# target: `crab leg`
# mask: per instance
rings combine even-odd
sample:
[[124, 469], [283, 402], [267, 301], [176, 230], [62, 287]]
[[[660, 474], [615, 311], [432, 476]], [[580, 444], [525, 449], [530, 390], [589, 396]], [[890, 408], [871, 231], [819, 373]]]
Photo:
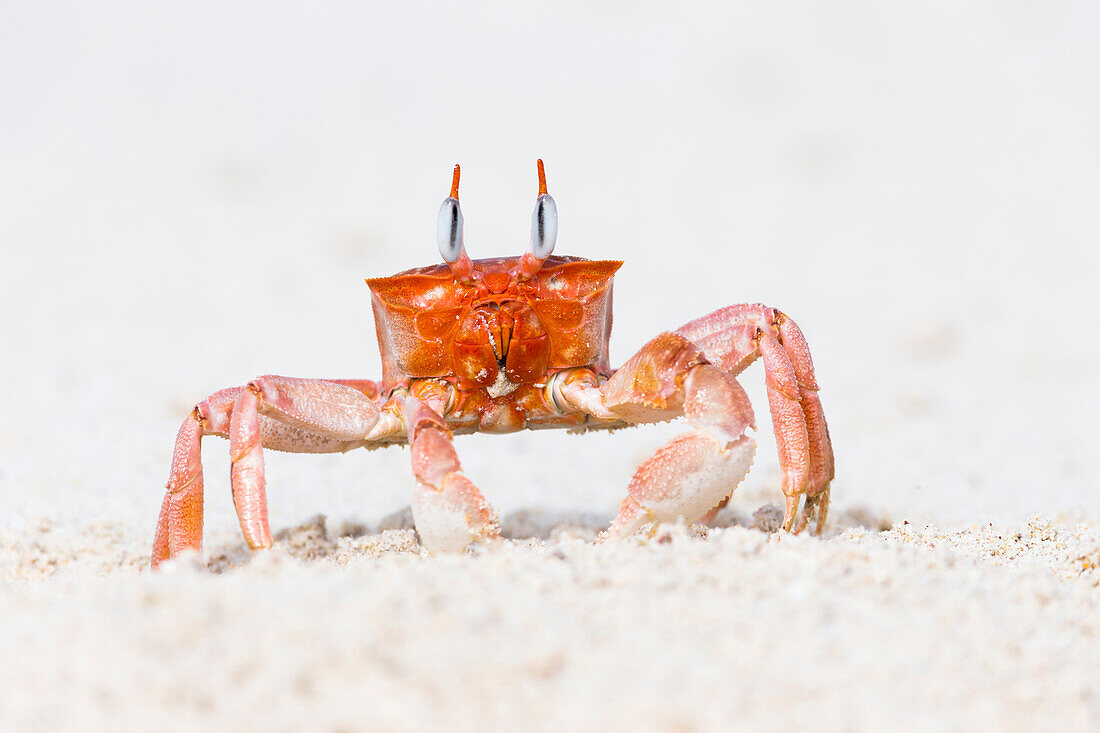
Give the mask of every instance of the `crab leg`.
[[259, 399], [251, 383], [240, 395], [234, 405], [231, 417], [229, 436], [230, 446], [232, 495], [241, 528], [246, 541], [251, 549], [269, 548], [272, 544], [267, 512], [266, 485], [262, 444], [259, 423]]
[[[830, 483], [834, 475], [833, 451], [820, 401], [810, 353], [804, 336], [793, 320], [777, 310], [760, 304], [747, 304], [727, 307], [692, 321], [677, 329], [676, 333], [687, 338], [702, 350], [707, 359], [728, 373], [736, 375], [759, 357], [763, 357], [770, 406], [783, 475], [783, 488], [786, 499], [784, 528], [801, 531], [817, 511], [817, 532], [822, 530], [827, 513]], [[804, 493], [806, 498], [801, 517], [794, 524], [799, 502]]]
[[188, 550], [201, 551], [201, 543], [203, 520], [203, 477], [200, 452], [200, 442], [203, 433], [201, 423], [196, 414], [198, 407], [183, 422], [177, 436], [169, 479], [157, 525], [152, 556], [154, 567], [162, 560]]
[[805, 510], [798, 531], [804, 528], [815, 506], [818, 512], [817, 529], [819, 533], [824, 524], [828, 509], [830, 484], [835, 474], [833, 449], [820, 399], [808, 345], [803, 334], [794, 321], [781, 312], [775, 311], [775, 320], [779, 329], [779, 339], [790, 358], [798, 380], [802, 407], [806, 423], [809, 442], [810, 470], [810, 481]]
[[786, 502], [784, 528], [789, 529], [803, 495], [807, 492], [810, 472], [809, 441], [805, 421], [805, 417], [800, 404], [800, 393], [793, 367], [778, 341], [775, 337], [761, 331], [757, 335], [760, 350], [765, 363], [765, 381], [782, 474], [782, 489]]
[[232, 492], [242, 531], [251, 549], [270, 547], [272, 543], [267, 514], [262, 441], [259, 422], [260, 411], [281, 423], [339, 443], [355, 445], [366, 437], [379, 419], [380, 413], [376, 404], [362, 392], [347, 386], [321, 380], [267, 376], [251, 381], [237, 399], [233, 409], [229, 433], [232, 468]]
[[185, 419], [177, 435], [166, 493], [158, 520], [151, 561], [154, 568], [161, 562], [186, 550], [201, 551], [203, 527], [203, 474], [201, 462], [201, 438], [207, 434], [228, 435], [229, 418], [233, 404], [242, 389], [238, 387], [219, 391], [199, 403]]
[[462, 472], [461, 464], [454, 449], [452, 433], [441, 414], [446, 409], [445, 401], [430, 399], [431, 406], [411, 395], [404, 399], [404, 418], [411, 448], [412, 467], [416, 480], [412, 508], [416, 528], [425, 547], [432, 552], [458, 552], [476, 540], [499, 540], [499, 527], [495, 512], [476, 487]]
[[696, 430], [673, 439], [637, 469], [628, 487], [628, 494], [610, 528], [611, 535], [629, 534], [650, 521], [697, 521], [730, 496], [751, 466], [756, 444], [744, 431], [755, 423], [748, 397], [734, 379], [706, 361], [701, 351], [682, 336], [665, 332], [649, 342], [603, 386], [603, 407], [620, 418], [635, 423], [663, 421], [683, 415]]
[[263, 447], [292, 452], [329, 453], [346, 451], [381, 435], [402, 429], [399, 422], [381, 414], [371, 396], [378, 394], [374, 383], [366, 380], [336, 381], [265, 376], [240, 387], [220, 391], [198, 404], [179, 429], [166, 495], [160, 513], [152, 556], [153, 567], [186, 549], [202, 550], [202, 474], [200, 442], [204, 434], [229, 437], [232, 466], [231, 473], [234, 501], [246, 540], [252, 549], [271, 546], [263, 469]]

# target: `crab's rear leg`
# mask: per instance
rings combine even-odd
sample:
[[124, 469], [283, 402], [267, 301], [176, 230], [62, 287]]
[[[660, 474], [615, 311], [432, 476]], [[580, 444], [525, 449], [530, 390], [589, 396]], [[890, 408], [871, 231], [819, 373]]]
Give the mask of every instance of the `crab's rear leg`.
[[169, 478], [157, 525], [151, 561], [154, 568], [162, 562], [187, 550], [201, 552], [203, 529], [203, 471], [201, 461], [201, 438], [208, 434], [228, 435], [229, 419], [233, 404], [243, 388], [237, 387], [216, 392], [198, 404], [184, 420], [177, 434]]
[[[801, 531], [816, 512], [818, 533], [823, 529], [829, 502], [830, 484], [834, 476], [834, 461], [832, 445], [820, 400], [812, 360], [806, 339], [794, 321], [778, 310], [761, 304], [743, 304], [723, 308], [694, 320], [677, 329], [676, 333], [688, 339], [702, 350], [706, 358], [728, 374], [736, 375], [759, 357], [763, 358], [767, 390], [782, 473], [786, 506], [783, 528]], [[797, 509], [804, 494], [805, 502], [802, 513], [795, 524]]]
[[[707, 362], [698, 348], [681, 336], [665, 332], [648, 343], [615, 374], [602, 388], [603, 407], [617, 417], [635, 423], [664, 421], [683, 415], [695, 431], [674, 438], [637, 469], [629, 485], [627, 496], [611, 526], [611, 534], [629, 534], [650, 521], [698, 521], [726, 499], [745, 476], [754, 458], [755, 442], [745, 431], [755, 423], [748, 397], [734, 379]], [[576, 401], [580, 403], [584, 390], [576, 389]]]
[[155, 567], [163, 560], [187, 550], [201, 551], [201, 542], [203, 522], [203, 477], [200, 453], [202, 428], [199, 420], [193, 412], [184, 421], [177, 435], [169, 481], [158, 519], [151, 562]]
[[441, 384], [436, 394], [421, 391], [422, 400], [410, 395], [404, 399], [404, 416], [411, 452], [412, 466], [416, 481], [412, 505], [415, 526], [425, 547], [432, 552], [458, 552], [476, 540], [497, 540], [500, 536], [496, 514], [477, 488], [464, 474], [453, 444], [452, 432], [441, 414], [446, 410], [447, 396]]
[[329, 453], [346, 451], [376, 437], [380, 433], [398, 430], [393, 418], [380, 420], [380, 412], [372, 397], [378, 393], [373, 383], [365, 380], [336, 381], [263, 376], [242, 387], [221, 390], [199, 404], [184, 422], [178, 434], [167, 491], [158, 522], [152, 557], [153, 567], [185, 550], [202, 550], [203, 491], [200, 440], [206, 434], [230, 438], [233, 496], [241, 527], [249, 546], [254, 549], [271, 546], [263, 466], [263, 447], [292, 452]]

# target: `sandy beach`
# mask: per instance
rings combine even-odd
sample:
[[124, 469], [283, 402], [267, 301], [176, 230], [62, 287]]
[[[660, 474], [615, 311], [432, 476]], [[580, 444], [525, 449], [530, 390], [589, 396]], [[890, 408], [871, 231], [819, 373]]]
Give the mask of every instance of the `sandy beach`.
[[145, 554], [112, 525], [91, 529], [71, 541], [58, 541], [52, 528], [21, 535], [13, 563], [31, 581], [11, 583], [0, 600], [6, 622], [0, 641], [6, 660], [1, 708], [10, 726], [47, 729], [192, 729], [206, 725], [283, 730], [497, 729], [790, 730], [812, 726], [826, 730], [1089, 730], [1097, 723], [1098, 705], [1090, 673], [1100, 652], [1100, 619], [1095, 612], [1100, 576], [1100, 532], [1035, 519], [1014, 531], [991, 526], [952, 531], [903, 524], [885, 532], [858, 526], [867, 518], [843, 515], [835, 535], [823, 540], [772, 534], [741, 526], [712, 530], [705, 539], [673, 527], [654, 540], [593, 546], [576, 528], [543, 541], [519, 541], [475, 556], [427, 558], [408, 529], [352, 537], [326, 534], [316, 522], [291, 529], [276, 550], [243, 566], [243, 545], [211, 548], [218, 576], [196, 559], [157, 576], [142, 571]]
[[[1098, 440], [1100, 174], [1100, 56], [1094, 40], [1100, 12], [1076, 3], [827, 6], [800, 2], [752, 9], [720, 5], [400, 8], [200, 6], [174, 12], [125, 3], [97, 8], [45, 4], [0, 8], [0, 383], [6, 384], [0, 455], [0, 730], [894, 730], [1095, 730], [1100, 728], [1100, 495], [1091, 458]], [[503, 516], [504, 544], [433, 558], [418, 544], [408, 509], [413, 481], [406, 447], [321, 456], [266, 453], [274, 551], [249, 554], [232, 508], [227, 443], [207, 438], [205, 552], [149, 572], [149, 553], [177, 427], [199, 399], [262, 374], [377, 379], [380, 368], [365, 279], [435, 262], [434, 217], [458, 161], [471, 256], [518, 255], [526, 245], [539, 156], [560, 212], [559, 253], [626, 261], [616, 278], [612, 362], [620, 364], [655, 334], [729, 303], [763, 302], [788, 312], [807, 334], [836, 451], [833, 510], [822, 538], [777, 532], [780, 478], [760, 364], [740, 377], [758, 413], [756, 464], [712, 529], [667, 525], [650, 538], [595, 542], [619, 505], [634, 467], [685, 426], [673, 424], [581, 436], [549, 431], [456, 439], [465, 469]]]

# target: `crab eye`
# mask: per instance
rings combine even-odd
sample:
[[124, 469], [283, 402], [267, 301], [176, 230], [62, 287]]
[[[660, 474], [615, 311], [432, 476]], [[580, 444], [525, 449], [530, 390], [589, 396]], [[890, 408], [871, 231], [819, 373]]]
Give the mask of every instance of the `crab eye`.
[[536, 257], [541, 260], [548, 258], [552, 253], [555, 247], [557, 232], [557, 212], [555, 200], [548, 194], [541, 194], [537, 199], [532, 218], [532, 227], [530, 247], [530, 252]]
[[446, 262], [453, 264], [459, 260], [463, 252], [463, 217], [458, 200], [453, 197], [447, 197], [443, 202], [439, 211], [437, 227], [437, 242], [440, 254]]

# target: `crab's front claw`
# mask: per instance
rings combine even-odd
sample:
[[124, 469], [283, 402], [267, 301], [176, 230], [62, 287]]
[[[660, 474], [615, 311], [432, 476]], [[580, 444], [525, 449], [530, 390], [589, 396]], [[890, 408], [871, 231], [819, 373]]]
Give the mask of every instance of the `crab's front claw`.
[[405, 399], [404, 410], [412, 456], [412, 466], [417, 483], [412, 503], [415, 526], [423, 544], [432, 553], [460, 552], [475, 541], [500, 539], [499, 526], [495, 512], [472, 482], [462, 474], [461, 464], [453, 447], [451, 431], [440, 414], [413, 396]]
[[632, 422], [654, 422], [684, 416], [696, 431], [678, 437], [661, 448], [634, 473], [627, 495], [611, 528], [611, 535], [630, 534], [651, 521], [698, 521], [729, 497], [751, 467], [756, 444], [746, 431], [755, 424], [751, 404], [740, 385], [706, 360], [699, 349], [682, 336], [665, 332], [649, 342], [604, 385], [604, 406], [612, 413]]
[[697, 522], [726, 499], [744, 478], [752, 464], [755, 451], [755, 441], [746, 434], [732, 442], [725, 444], [703, 433], [695, 432], [679, 436], [663, 447], [637, 469], [629, 485], [628, 494], [610, 528], [610, 535], [629, 535], [650, 522]]

